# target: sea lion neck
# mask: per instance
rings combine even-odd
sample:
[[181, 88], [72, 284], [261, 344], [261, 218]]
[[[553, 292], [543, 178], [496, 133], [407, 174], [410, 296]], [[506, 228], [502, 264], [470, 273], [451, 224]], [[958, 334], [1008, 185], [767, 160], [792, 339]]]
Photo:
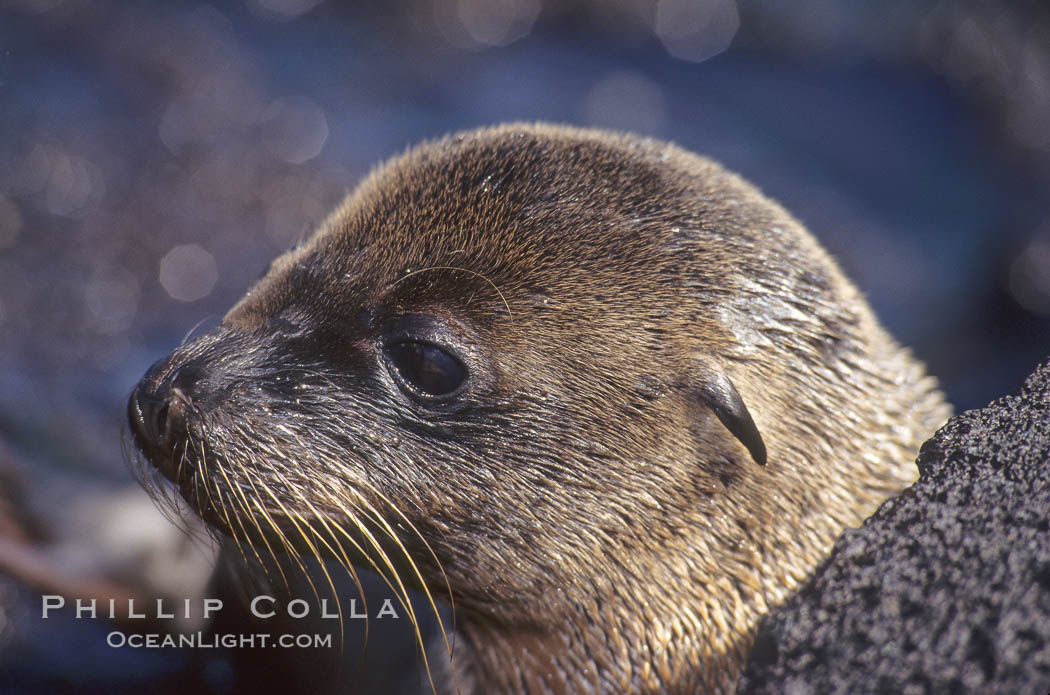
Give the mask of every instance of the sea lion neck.
[[595, 587], [586, 604], [559, 608], [547, 623], [509, 625], [485, 618], [463, 617], [458, 631], [461, 642], [454, 655], [453, 666], [461, 682], [486, 684], [484, 688], [463, 692], [494, 692], [518, 695], [572, 695], [576, 693], [635, 693], [641, 695], [709, 693], [732, 694], [741, 660], [746, 656], [749, 630], [742, 630], [743, 625], [752, 625], [767, 607], [765, 600], [749, 601], [740, 596], [715, 606], [687, 572], [684, 576], [660, 576], [659, 591], [651, 592], [656, 583]]

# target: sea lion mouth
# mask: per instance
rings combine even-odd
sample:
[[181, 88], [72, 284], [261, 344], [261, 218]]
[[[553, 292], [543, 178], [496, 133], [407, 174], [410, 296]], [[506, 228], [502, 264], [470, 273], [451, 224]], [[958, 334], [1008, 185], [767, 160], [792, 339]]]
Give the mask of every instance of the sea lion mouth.
[[168, 498], [176, 507], [179, 496], [205, 523], [230, 535], [244, 535], [243, 530], [235, 528], [223, 500], [210, 490], [207, 477], [216, 466], [216, 455], [203, 438], [191, 436], [189, 422], [198, 409], [185, 389], [173, 384], [171, 379], [159, 380], [152, 377], [160, 368], [158, 362], [136, 386], [127, 400], [127, 421], [130, 427], [128, 454], [145, 488], [158, 498]]
[[188, 421], [195, 408], [192, 398], [180, 387], [167, 385], [154, 386], [151, 379], [143, 379], [128, 397], [127, 414], [133, 451], [132, 458], [136, 459], [146, 488], [160, 495], [165, 479], [205, 522], [229, 533], [236, 533], [230, 528], [229, 519], [208, 489], [206, 462], [216, 458], [206, 442], [190, 435]]

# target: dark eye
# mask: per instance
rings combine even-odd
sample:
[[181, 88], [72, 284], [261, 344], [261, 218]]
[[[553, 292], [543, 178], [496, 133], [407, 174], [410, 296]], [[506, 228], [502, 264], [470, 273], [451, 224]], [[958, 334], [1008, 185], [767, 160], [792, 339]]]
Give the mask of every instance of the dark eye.
[[422, 395], [431, 397], [447, 395], [459, 388], [466, 378], [466, 369], [459, 360], [444, 350], [428, 343], [406, 341], [391, 345], [386, 348], [386, 354], [403, 381]]

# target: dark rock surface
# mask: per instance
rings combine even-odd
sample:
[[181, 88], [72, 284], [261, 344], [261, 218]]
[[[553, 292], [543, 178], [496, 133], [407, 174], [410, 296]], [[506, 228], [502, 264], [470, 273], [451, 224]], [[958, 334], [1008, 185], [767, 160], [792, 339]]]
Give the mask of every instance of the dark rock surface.
[[757, 643], [739, 687], [740, 694], [777, 693], [1050, 693], [1050, 361], [1036, 369], [1017, 393], [951, 419], [922, 449], [918, 461], [920, 480], [898, 497], [884, 504], [860, 529], [848, 531], [838, 541], [830, 558], [799, 593], [761, 622]]

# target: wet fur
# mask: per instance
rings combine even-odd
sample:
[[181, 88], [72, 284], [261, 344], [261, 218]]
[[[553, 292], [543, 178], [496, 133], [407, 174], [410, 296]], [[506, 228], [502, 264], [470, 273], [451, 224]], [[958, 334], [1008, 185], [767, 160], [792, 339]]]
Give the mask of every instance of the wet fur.
[[[455, 599], [458, 639], [454, 666], [462, 693], [656, 693], [731, 692], [758, 617], [781, 600], [812, 570], [844, 527], [856, 525], [917, 475], [912, 462], [919, 445], [949, 414], [931, 378], [879, 326], [860, 295], [799, 223], [749, 185], [715, 163], [661, 142], [588, 130], [519, 124], [461, 134], [415, 148], [373, 172], [307, 243], [281, 257], [215, 331], [183, 346], [153, 368], [143, 383], [155, 393], [179, 392], [178, 482], [183, 495], [209, 522], [241, 539], [250, 553], [292, 550], [336, 556], [349, 565], [375, 564], [384, 576]], [[379, 347], [402, 333], [452, 346], [471, 373], [465, 391], [453, 399], [425, 406], [404, 396]], [[734, 385], [764, 442], [769, 459], [761, 466], [709, 405], [712, 374]]]

